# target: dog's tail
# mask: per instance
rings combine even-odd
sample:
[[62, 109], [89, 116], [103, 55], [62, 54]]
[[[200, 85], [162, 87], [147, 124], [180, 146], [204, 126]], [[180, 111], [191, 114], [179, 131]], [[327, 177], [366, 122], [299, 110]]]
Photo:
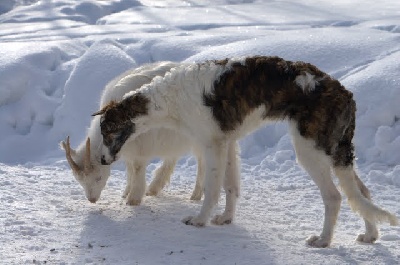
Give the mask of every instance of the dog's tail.
[[358, 213], [365, 219], [372, 223], [387, 222], [393, 226], [399, 225], [399, 222], [396, 216], [385, 210], [373, 204], [369, 197], [369, 192], [368, 190], [358, 177], [352, 166], [344, 167], [334, 167], [335, 174], [339, 180], [339, 184], [341, 188], [344, 192], [348, 199], [348, 203], [353, 211]]

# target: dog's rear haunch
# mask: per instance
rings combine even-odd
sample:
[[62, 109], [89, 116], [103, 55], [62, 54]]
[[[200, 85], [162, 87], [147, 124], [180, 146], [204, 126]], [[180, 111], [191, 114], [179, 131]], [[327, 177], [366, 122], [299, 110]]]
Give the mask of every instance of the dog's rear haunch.
[[354, 147], [352, 142], [354, 134], [356, 105], [351, 92], [345, 89], [339, 82], [309, 63], [286, 61], [277, 57], [251, 57], [182, 65], [173, 69], [163, 77], [153, 79], [151, 83], [134, 92], [127, 94], [121, 102], [107, 107], [97, 113], [101, 115], [101, 130], [104, 140], [102, 161], [109, 164], [115, 160], [122, 145], [128, 140], [152, 128], [167, 127], [185, 133], [204, 148], [206, 163], [206, 174], [204, 192], [205, 198], [199, 214], [195, 217], [189, 216], [182, 221], [189, 225], [204, 226], [209, 219], [213, 208], [218, 200], [222, 184], [226, 193], [226, 204], [225, 211], [211, 220], [216, 224], [232, 223], [235, 213], [240, 180], [237, 140], [269, 121], [288, 120], [291, 134], [298, 161], [310, 175], [320, 190], [325, 207], [325, 217], [322, 233], [307, 240], [308, 244], [315, 247], [326, 247], [330, 245], [341, 202], [341, 196], [331, 177], [331, 171], [338, 177], [340, 186], [344, 192], [352, 209], [361, 215], [365, 222], [366, 232], [358, 236], [360, 242], [373, 243], [378, 237], [377, 223], [384, 221], [396, 226], [398, 222], [395, 216], [373, 204], [368, 190], [354, 171]]

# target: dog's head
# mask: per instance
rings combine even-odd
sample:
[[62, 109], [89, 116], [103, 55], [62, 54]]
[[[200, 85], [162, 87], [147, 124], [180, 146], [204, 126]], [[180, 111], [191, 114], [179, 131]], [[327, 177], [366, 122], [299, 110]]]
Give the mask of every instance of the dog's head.
[[135, 119], [139, 116], [148, 114], [148, 107], [147, 107], [149, 100], [145, 97], [139, 94], [135, 94], [125, 99], [118, 103], [114, 101], [111, 102], [98, 112], [94, 113], [93, 116], [97, 115], [101, 115], [100, 123], [101, 133], [103, 137], [103, 147], [101, 153], [101, 164], [108, 165], [117, 160], [119, 152], [124, 144], [136, 131]]
[[77, 150], [72, 149], [70, 145], [69, 137], [67, 137], [66, 141], [62, 141], [60, 144], [61, 148], [65, 151], [66, 158], [72, 170], [72, 172], [75, 178], [81, 185], [84, 189], [86, 197], [90, 202], [95, 203], [99, 198], [103, 190], [110, 175], [110, 166], [104, 166], [92, 159], [91, 152], [90, 138], [88, 137], [84, 146], [80, 146]]

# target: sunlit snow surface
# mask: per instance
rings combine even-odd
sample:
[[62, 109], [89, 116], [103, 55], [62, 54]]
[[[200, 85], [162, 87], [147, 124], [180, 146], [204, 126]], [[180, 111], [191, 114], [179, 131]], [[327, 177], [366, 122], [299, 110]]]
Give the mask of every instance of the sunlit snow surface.
[[[126, 70], [146, 63], [164, 60], [181, 61], [199, 61], [246, 55], [277, 55], [289, 60], [304, 60], [337, 78], [354, 93], [357, 104], [357, 126], [355, 140], [360, 176], [370, 189], [375, 202], [400, 216], [400, 1], [341, 0], [331, 1], [304, 0], [272, 1], [231, 0], [206, 1], [64, 0], [1, 0], [0, 8], [0, 264], [9, 264], [193, 264], [398, 264], [400, 260], [400, 228], [381, 225], [381, 239], [374, 245], [359, 244], [353, 240], [363, 229], [363, 221], [352, 213], [344, 199], [332, 246], [328, 249], [314, 249], [306, 246], [305, 238], [322, 230], [323, 208], [318, 189], [297, 164], [285, 123], [279, 123], [260, 129], [241, 141], [242, 155], [242, 192], [234, 224], [221, 227], [210, 225], [202, 229], [185, 226], [180, 221], [184, 216], [196, 214], [202, 203], [189, 201], [196, 174], [196, 160], [188, 155], [180, 160], [169, 185], [159, 197], [146, 197], [141, 206], [126, 206], [121, 197], [126, 178], [121, 163], [116, 166], [99, 202], [91, 205], [85, 198], [83, 190], [73, 177], [58, 143], [70, 134], [72, 146], [77, 146], [84, 138], [93, 112], [97, 110], [102, 89], [112, 78]], [[156, 160], [148, 168], [148, 179], [160, 161]], [[216, 211], [222, 211], [223, 196]]]

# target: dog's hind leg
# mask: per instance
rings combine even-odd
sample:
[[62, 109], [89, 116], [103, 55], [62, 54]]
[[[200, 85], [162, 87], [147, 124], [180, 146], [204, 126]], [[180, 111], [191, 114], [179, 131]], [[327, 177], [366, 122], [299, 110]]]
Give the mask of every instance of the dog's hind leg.
[[333, 161], [333, 169], [336, 176], [338, 177], [340, 186], [346, 195], [352, 210], [360, 214], [364, 220], [366, 228], [366, 233], [358, 236], [357, 240], [366, 243], [373, 243], [378, 237], [378, 231], [376, 223], [385, 221], [392, 225], [397, 225], [398, 221], [396, 217], [387, 211], [380, 208], [372, 203], [369, 191], [357, 175], [353, 167], [354, 159], [354, 148], [352, 142], [353, 126], [349, 126], [344, 132], [342, 137], [339, 141], [332, 157]]
[[396, 217], [387, 211], [373, 204], [370, 198], [368, 190], [358, 177], [355, 172], [352, 165], [346, 167], [340, 166], [334, 166], [334, 171], [339, 180], [339, 184], [346, 195], [350, 206], [352, 210], [358, 213], [363, 217], [366, 227], [366, 233], [358, 236], [357, 240], [366, 243], [372, 243], [378, 238], [378, 231], [376, 225], [377, 222], [387, 222], [391, 225], [398, 225], [398, 221]]
[[122, 198], [126, 198], [128, 196], [131, 189], [131, 179], [129, 178], [134, 178], [134, 172], [127, 172], [132, 168], [128, 168], [128, 166], [126, 162], [125, 161], [126, 167], [126, 178], [127, 180], [125, 189], [123, 193]]
[[161, 166], [155, 170], [154, 174], [154, 178], [150, 184], [146, 193], [146, 195], [151, 196], [156, 196], [166, 185], [166, 184], [170, 182], [170, 178], [172, 174], [176, 164], [177, 160], [177, 158], [167, 158], [169, 159], [164, 159], [164, 160]]
[[291, 130], [292, 138], [298, 162], [308, 173], [320, 190], [325, 208], [325, 215], [322, 233], [318, 236], [312, 236], [306, 241], [310, 246], [317, 247], [328, 247], [330, 244], [333, 236], [334, 230], [341, 204], [341, 196], [332, 179], [331, 174], [331, 160], [324, 152], [316, 149], [314, 140], [307, 139], [301, 136], [296, 128], [296, 124], [291, 124]]
[[[364, 219], [366, 230], [365, 234], [359, 234], [357, 238], [357, 242], [358, 241], [366, 243], [372, 243], [376, 241], [376, 240], [379, 236], [379, 232], [376, 224], [374, 223], [369, 222], [368, 220], [364, 218]], [[354, 173], [355, 179], [360, 190], [363, 196], [369, 200], [371, 200], [371, 198], [370, 193], [368, 189], [360, 179], [357, 175], [358, 174]]]
[[201, 200], [201, 198], [203, 194], [204, 181], [205, 169], [205, 165], [203, 156], [204, 156], [202, 152], [198, 151], [196, 151], [195, 154], [196, 154], [197, 162], [197, 174], [195, 187], [190, 198], [190, 200]]
[[224, 182], [223, 186], [226, 194], [226, 206], [224, 211], [222, 215], [217, 215], [213, 218], [212, 222], [217, 225], [230, 224], [233, 220], [235, 215], [236, 207], [237, 200], [240, 194], [240, 160], [238, 151], [239, 149], [237, 142], [235, 140], [229, 144], [228, 151], [228, 156], [227, 165]]

